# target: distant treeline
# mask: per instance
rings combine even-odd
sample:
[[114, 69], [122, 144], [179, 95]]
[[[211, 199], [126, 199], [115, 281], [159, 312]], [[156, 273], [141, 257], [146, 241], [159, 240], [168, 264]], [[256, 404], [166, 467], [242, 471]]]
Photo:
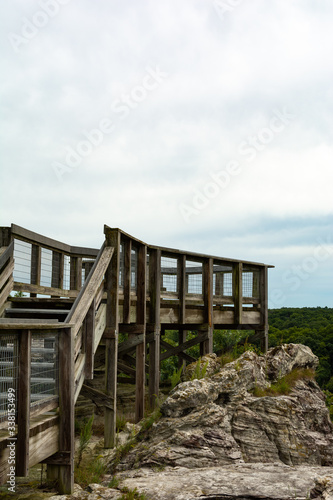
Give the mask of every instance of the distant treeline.
[[314, 353], [318, 356], [320, 363], [317, 372], [316, 379], [321, 387], [333, 393], [333, 308], [308, 307], [302, 308], [290, 308], [270, 309], [268, 317], [269, 321], [269, 348], [284, 343], [300, 343], [309, 346]]

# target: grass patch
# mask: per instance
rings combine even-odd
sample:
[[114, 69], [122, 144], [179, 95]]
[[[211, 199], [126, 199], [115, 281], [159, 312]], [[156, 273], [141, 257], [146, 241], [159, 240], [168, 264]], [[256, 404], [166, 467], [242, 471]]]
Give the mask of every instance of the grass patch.
[[129, 488], [125, 487], [121, 489], [122, 493], [122, 495], [119, 500], [147, 500], [147, 499], [146, 495], [142, 493], [140, 494], [137, 489], [138, 488], [131, 489], [127, 489]]
[[295, 386], [298, 380], [312, 380], [315, 378], [315, 374], [314, 370], [307, 368], [296, 368], [288, 374], [280, 378], [277, 382], [273, 383], [270, 387], [264, 389], [256, 387], [250, 392], [256, 397], [273, 396], [285, 395], [289, 394]]
[[106, 472], [106, 466], [101, 457], [97, 457], [93, 459], [86, 456], [81, 462], [80, 467], [75, 468], [74, 477], [75, 483], [78, 483], [82, 488], [86, 488], [89, 484], [94, 483], [101, 483], [102, 479]]

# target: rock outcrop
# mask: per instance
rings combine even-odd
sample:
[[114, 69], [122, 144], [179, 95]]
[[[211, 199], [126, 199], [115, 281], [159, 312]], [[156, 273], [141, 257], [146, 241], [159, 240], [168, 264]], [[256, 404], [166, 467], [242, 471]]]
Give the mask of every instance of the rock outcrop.
[[[245, 463], [277, 463], [293, 466], [305, 464], [315, 466], [333, 466], [333, 428], [325, 402], [325, 396], [312, 378], [303, 378], [296, 380], [289, 394], [256, 396], [254, 390], [269, 388], [276, 381], [296, 368], [316, 368], [319, 361], [309, 348], [303, 345], [287, 344], [269, 350], [265, 356], [258, 356], [255, 352], [247, 351], [239, 359], [227, 364], [211, 377], [180, 383], [170, 394], [161, 407], [162, 417], [152, 428], [145, 439], [128, 454], [118, 466], [116, 470], [127, 470], [134, 467], [162, 467], [167, 466], [193, 468], [213, 467]], [[210, 355], [209, 364], [214, 366], [217, 360]]]

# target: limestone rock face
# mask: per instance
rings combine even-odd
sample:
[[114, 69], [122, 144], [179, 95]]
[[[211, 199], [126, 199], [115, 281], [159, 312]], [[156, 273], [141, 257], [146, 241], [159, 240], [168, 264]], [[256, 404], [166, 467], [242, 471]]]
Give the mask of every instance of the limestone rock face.
[[295, 368], [315, 368], [318, 364], [318, 359], [309, 348], [302, 345], [288, 344], [271, 349], [264, 357], [248, 351], [237, 360], [228, 364], [217, 373], [208, 378], [180, 383], [170, 394], [161, 407], [162, 417], [149, 432], [147, 438], [136, 446], [118, 466], [118, 470], [126, 470], [133, 467], [152, 466], [177, 466], [189, 468], [212, 467], [250, 462], [255, 463], [280, 463], [292, 466], [304, 464], [322, 466], [333, 466], [333, 428], [325, 402], [325, 397], [315, 381], [303, 379], [297, 381], [295, 386], [288, 395], [256, 397], [250, 391], [256, 387], [266, 388], [280, 377], [289, 373]]

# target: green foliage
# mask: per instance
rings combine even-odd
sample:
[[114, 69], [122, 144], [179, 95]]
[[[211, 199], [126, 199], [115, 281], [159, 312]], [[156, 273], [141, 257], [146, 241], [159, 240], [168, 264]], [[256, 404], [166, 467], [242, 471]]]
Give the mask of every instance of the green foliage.
[[285, 343], [300, 343], [309, 346], [313, 352], [319, 359], [319, 366], [316, 373], [316, 379], [319, 385], [323, 388], [327, 388], [333, 373], [333, 308], [289, 308], [273, 309], [269, 310], [269, 347], [273, 347]]
[[127, 420], [125, 416], [123, 414], [117, 413], [116, 418], [116, 430], [117, 432], [121, 432], [124, 429], [127, 422]]
[[258, 397], [286, 395], [290, 393], [298, 380], [310, 380], [314, 379], [315, 375], [314, 371], [308, 368], [295, 368], [294, 370], [282, 377], [277, 381], [267, 388], [263, 389], [264, 388], [255, 387], [252, 392], [254, 396]]
[[111, 480], [108, 484], [108, 488], [112, 488], [116, 489], [119, 485], [119, 481], [114, 475]]
[[75, 478], [75, 482], [79, 484], [82, 488], [86, 488], [89, 484], [96, 483], [100, 483], [104, 474], [106, 473], [106, 466], [101, 457], [97, 457], [91, 460], [91, 457], [87, 457], [81, 462], [80, 466], [75, 468], [74, 474]]
[[203, 367], [201, 367], [201, 357], [200, 357], [197, 362], [195, 366], [195, 369], [191, 377], [191, 380], [200, 379], [204, 378], [207, 370], [208, 365], [208, 361], [205, 363]]
[[147, 500], [147, 499], [146, 495], [138, 492], [137, 488], [131, 489], [127, 489], [129, 488], [125, 487], [121, 489], [122, 493], [122, 496], [118, 499], [121, 500]]
[[172, 374], [170, 378], [171, 384], [171, 389], [172, 389], [179, 383], [181, 379], [181, 375], [183, 370], [184, 365], [181, 365], [179, 369], [174, 371]]
[[92, 417], [82, 426], [80, 434], [80, 439], [78, 451], [78, 455], [77, 468], [81, 467], [80, 466], [81, 460], [82, 462], [83, 453], [87, 447], [92, 436], [92, 426], [94, 418], [93, 414]]

